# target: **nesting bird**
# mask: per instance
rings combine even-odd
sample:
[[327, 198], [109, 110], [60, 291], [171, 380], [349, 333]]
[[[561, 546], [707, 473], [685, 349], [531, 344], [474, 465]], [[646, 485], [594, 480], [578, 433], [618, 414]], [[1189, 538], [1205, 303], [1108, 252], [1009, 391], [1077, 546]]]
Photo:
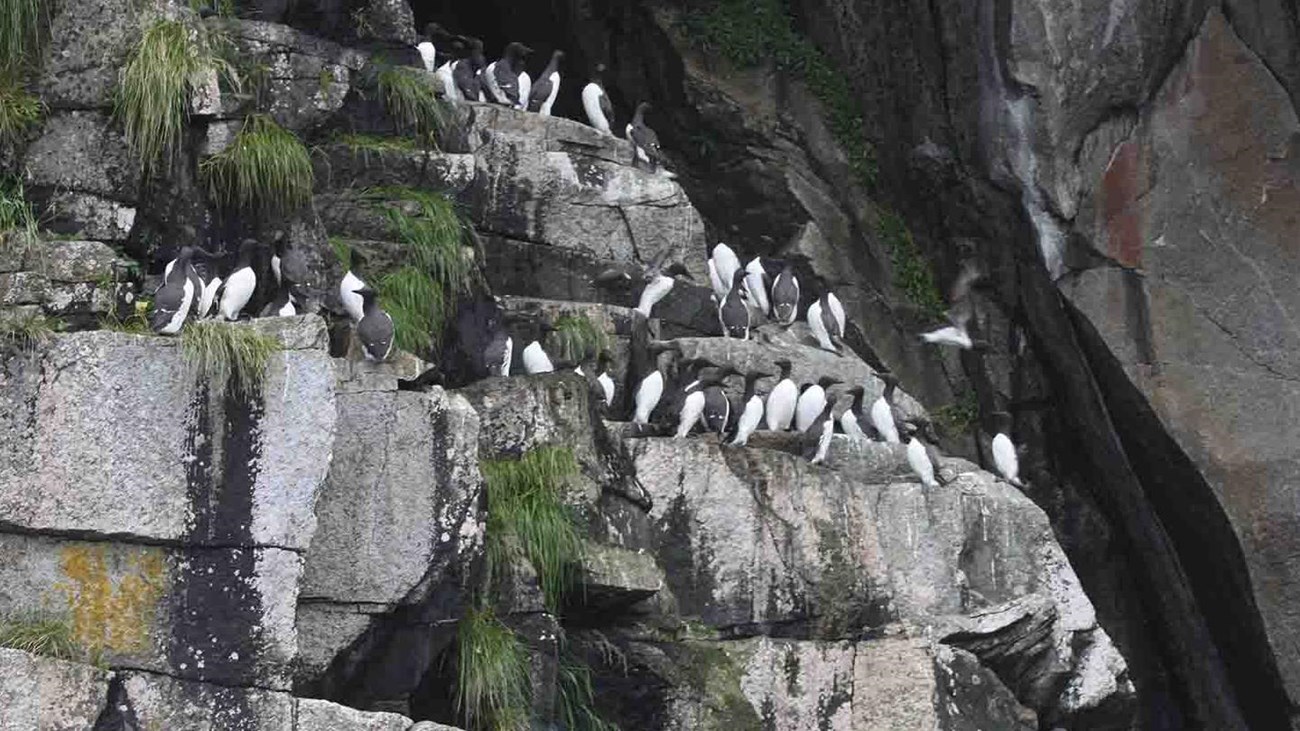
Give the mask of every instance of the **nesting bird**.
[[558, 69], [559, 63], [564, 57], [564, 52], [556, 49], [552, 54], [550, 60], [535, 84], [533, 84], [527, 102], [528, 111], [536, 112], [548, 117], [560, 89], [561, 77]]
[[826, 407], [828, 402], [827, 389], [841, 381], [829, 376], [823, 376], [815, 383], [805, 385], [799, 396], [795, 410], [795, 430], [801, 433], [807, 432], [816, 421], [818, 417]]
[[745, 272], [738, 268], [733, 271], [730, 288], [726, 295], [720, 300], [717, 308], [719, 321], [724, 337], [748, 340], [750, 332], [750, 312], [744, 291]]
[[452, 63], [450, 70], [453, 84], [448, 88], [453, 89], [458, 97], [465, 100], [482, 102], [486, 100], [481, 73], [486, 68], [486, 61], [483, 50], [483, 42], [475, 37], [468, 40], [469, 51], [466, 57]]
[[935, 478], [936, 468], [926, 444], [917, 436], [912, 436], [907, 443], [907, 458], [910, 466], [920, 479], [923, 485], [928, 488], [936, 487], [940, 484]]
[[1023, 488], [1024, 484], [1019, 478], [1019, 461], [1016, 447], [1008, 435], [1011, 427], [1011, 416], [1005, 412], [997, 412], [992, 415], [995, 425], [996, 433], [992, 440], [991, 447], [995, 467], [1000, 475], [1012, 485]]
[[790, 377], [792, 365], [788, 359], [782, 359], [775, 362], [780, 370], [780, 380], [767, 397], [765, 412], [765, 419], [768, 430], [775, 431], [785, 431], [789, 429], [793, 421], [799, 396], [799, 388]]
[[787, 261], [781, 271], [774, 280], [771, 290], [771, 305], [774, 318], [781, 324], [787, 326], [793, 324], [797, 317], [798, 305], [800, 297], [800, 285], [794, 270], [793, 263]]
[[836, 296], [830, 292], [826, 292], [808, 308], [807, 319], [809, 326], [821, 349], [841, 354], [845, 324], [844, 309]]
[[827, 398], [821, 411], [812, 421], [809, 428], [806, 432], [808, 441], [805, 450], [805, 456], [808, 456], [812, 464], [822, 464], [828, 455], [830, 446], [833, 440], [835, 421], [833, 417], [834, 400]]
[[848, 390], [845, 394], [852, 397], [852, 401], [849, 407], [844, 410], [840, 417], [840, 427], [852, 442], [859, 443], [867, 441], [867, 435], [861, 427], [864, 418], [863, 409], [865, 390], [863, 386], [859, 385]]
[[363, 317], [356, 323], [356, 333], [364, 355], [370, 361], [385, 361], [391, 354], [394, 342], [394, 324], [390, 315], [380, 308], [377, 302], [377, 293], [369, 287], [364, 287], [356, 293], [363, 299]]
[[237, 320], [254, 293], [257, 283], [257, 277], [252, 265], [252, 259], [258, 247], [256, 242], [250, 239], [241, 243], [235, 267], [225, 280], [219, 306], [219, 311], [225, 319], [232, 321]]
[[604, 89], [603, 82], [603, 74], [606, 67], [602, 64], [597, 64], [592, 73], [589, 82], [583, 89], [581, 95], [584, 110], [592, 127], [605, 134], [612, 135], [611, 122], [614, 115], [612, 105]]
[[506, 47], [502, 58], [488, 65], [481, 76], [490, 94], [497, 103], [521, 109], [526, 106], [531, 90], [531, 80], [524, 68], [524, 57], [533, 50], [519, 42], [511, 42]]
[[176, 259], [168, 265], [165, 271], [163, 284], [155, 293], [151, 311], [148, 318], [151, 329], [157, 334], [174, 335], [181, 331], [195, 304], [202, 284], [196, 286], [195, 282], [197, 278], [190, 261], [198, 249], [190, 245], [181, 248]]
[[664, 158], [657, 134], [644, 122], [644, 114], [651, 108], [649, 102], [642, 102], [637, 105], [633, 119], [627, 126], [625, 132], [627, 139], [632, 142], [634, 150], [634, 163], [639, 162], [650, 167], [650, 171], [655, 171], [663, 167]]
[[763, 420], [764, 412], [764, 400], [756, 391], [756, 385], [759, 380], [771, 377], [771, 374], [759, 371], [751, 371], [745, 374], [745, 386], [741, 400], [742, 410], [737, 423], [736, 435], [730, 443], [731, 446], [742, 447], [746, 445], [749, 438], [758, 427]]
[[873, 402], [870, 412], [870, 420], [872, 426], [883, 441], [887, 443], [901, 443], [893, 401], [893, 395], [898, 383], [898, 379], [890, 373], [881, 373], [877, 376], [886, 384], [882, 395]]
[[733, 250], [724, 243], [720, 242], [712, 250], [709, 262], [710, 281], [717, 299], [721, 301], [733, 288], [735, 272], [741, 268], [739, 259]]

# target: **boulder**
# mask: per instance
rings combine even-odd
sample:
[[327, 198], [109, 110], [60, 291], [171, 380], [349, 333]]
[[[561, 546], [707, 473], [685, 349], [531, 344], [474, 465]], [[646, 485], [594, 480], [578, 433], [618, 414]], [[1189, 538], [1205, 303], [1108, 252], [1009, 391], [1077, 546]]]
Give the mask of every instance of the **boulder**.
[[410, 719], [397, 714], [378, 712], [364, 712], [326, 701], [311, 699], [295, 699], [296, 709], [295, 731], [408, 731], [413, 723]]
[[25, 156], [26, 178], [28, 185], [46, 190], [87, 194], [128, 204], [134, 203], [139, 196], [140, 176], [139, 165], [118, 128], [113, 127], [109, 113], [93, 111], [69, 111], [52, 115], [45, 123], [41, 135], [28, 149]]
[[50, 19], [49, 38], [35, 88], [44, 103], [53, 109], [86, 109], [111, 107], [121, 68], [140, 31], [139, 20], [140, 5], [129, 0], [88, 0], [74, 5], [61, 5], [54, 8]]
[[295, 700], [290, 694], [254, 688], [234, 687], [181, 680], [151, 673], [129, 671], [119, 673], [116, 696], [112, 699], [122, 720], [133, 725], [125, 728], [184, 729], [188, 731], [296, 731], [294, 716]]
[[93, 666], [42, 657], [17, 650], [0, 648], [0, 708], [5, 709], [0, 719], [0, 728], [4, 731], [82, 731], [94, 725], [106, 703], [110, 672]]

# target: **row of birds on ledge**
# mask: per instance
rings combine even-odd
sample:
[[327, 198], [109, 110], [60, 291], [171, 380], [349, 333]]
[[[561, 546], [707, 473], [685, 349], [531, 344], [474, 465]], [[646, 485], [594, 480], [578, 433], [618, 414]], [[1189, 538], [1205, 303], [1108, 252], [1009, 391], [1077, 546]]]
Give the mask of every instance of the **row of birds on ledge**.
[[[566, 54], [560, 50], [553, 51], [548, 63], [535, 82], [526, 69], [526, 58], [533, 50], [518, 41], [507, 44], [500, 59], [487, 63], [482, 40], [448, 33], [435, 23], [429, 23], [416, 47], [426, 70], [434, 75], [437, 89], [445, 99], [455, 102], [464, 101], [491, 102], [548, 116], [558, 96], [562, 80], [560, 65]], [[624, 131], [625, 137], [633, 145], [635, 161], [654, 170], [662, 170], [664, 160], [657, 134], [645, 123], [645, 113], [651, 108], [647, 102], [640, 102]], [[601, 132], [612, 136], [613, 106], [603, 86], [604, 64], [596, 64], [581, 94], [582, 104], [590, 125]], [[452, 53], [439, 54], [438, 45]]]

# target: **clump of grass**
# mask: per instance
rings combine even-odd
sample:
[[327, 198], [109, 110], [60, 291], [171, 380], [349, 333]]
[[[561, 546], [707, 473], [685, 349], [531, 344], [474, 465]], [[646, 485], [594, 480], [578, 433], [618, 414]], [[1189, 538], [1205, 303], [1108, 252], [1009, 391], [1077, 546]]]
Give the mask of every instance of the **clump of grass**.
[[583, 544], [574, 516], [563, 500], [565, 486], [579, 469], [571, 448], [539, 447], [524, 454], [521, 458], [486, 461], [481, 464], [488, 498], [487, 550], [490, 576], [497, 574], [515, 558], [527, 558], [536, 572], [548, 608], [557, 614], [574, 579], [582, 558]]
[[18, 77], [13, 73], [0, 70], [0, 143], [11, 144], [17, 140], [26, 132], [39, 122], [43, 112], [43, 105], [40, 100], [29, 92]]
[[204, 380], [221, 390], [232, 384], [237, 392], [248, 393], [260, 385], [271, 356], [281, 349], [280, 343], [272, 336], [260, 333], [250, 328], [216, 320], [189, 322], [182, 332], [181, 345], [185, 362], [197, 379]]
[[201, 162], [200, 171], [206, 182], [210, 197], [224, 207], [240, 209], [267, 217], [293, 212], [310, 202], [313, 188], [313, 172], [309, 153], [305, 145], [292, 133], [282, 128], [267, 115], [255, 114], [246, 118], [241, 130], [229, 147]]
[[352, 256], [352, 248], [345, 238], [334, 236], [329, 236], [328, 242], [336, 258], [340, 263], [345, 271], [351, 268]]
[[440, 101], [436, 98], [431, 81], [426, 75], [415, 69], [403, 66], [389, 66], [378, 73], [379, 93], [385, 107], [400, 132], [412, 135], [421, 146], [434, 146], [444, 124], [444, 112]]
[[76, 661], [86, 659], [89, 655], [76, 640], [72, 626], [66, 621], [42, 615], [29, 615], [25, 616], [7, 616], [0, 619], [0, 647], [23, 651], [32, 654], [64, 660]]
[[31, 355], [46, 345], [59, 327], [57, 322], [38, 312], [29, 315], [8, 317], [0, 320], [0, 350], [9, 350]]
[[548, 335], [547, 343], [560, 359], [569, 362], [581, 362], [589, 358], [594, 358], [610, 347], [608, 334], [585, 316], [577, 315], [565, 315], [558, 318], [555, 323], [555, 330]]
[[562, 657], [558, 667], [557, 679], [561, 727], [570, 731], [619, 731], [618, 725], [605, 720], [593, 710], [594, 698], [590, 668], [584, 663], [570, 657]]
[[695, 45], [707, 52], [721, 54], [738, 66], [754, 66], [770, 58], [781, 69], [801, 76], [826, 110], [831, 131], [848, 157], [850, 165], [861, 182], [869, 186], [874, 183], [876, 172], [874, 152], [866, 140], [865, 127], [857, 101], [844, 75], [837, 72], [823, 53], [808, 39], [797, 32], [782, 0], [719, 0], [707, 8], [689, 13], [684, 22], [685, 30]]
[[401, 349], [416, 353], [430, 349], [440, 335], [447, 315], [447, 304], [442, 287], [424, 270], [416, 266], [408, 265], [386, 275], [378, 283], [380, 306], [393, 318], [396, 344]]
[[419, 149], [412, 139], [405, 137], [384, 136], [353, 133], [346, 133], [333, 138], [335, 142], [347, 146], [353, 154], [370, 152], [379, 153], [395, 151], [407, 152]]
[[979, 408], [977, 396], [973, 391], [967, 391], [953, 402], [931, 411], [931, 419], [942, 435], [951, 438], [960, 436], [969, 432], [979, 419]]
[[152, 333], [147, 316], [151, 303], [149, 299], [141, 298], [136, 301], [130, 314], [122, 318], [115, 307], [99, 321], [100, 329], [129, 334], [148, 335]]
[[936, 284], [932, 271], [901, 217], [892, 211], [882, 210], [879, 217], [878, 232], [890, 252], [892, 264], [894, 284], [910, 302], [931, 318], [941, 318], [946, 311], [943, 296]]
[[471, 731], [486, 729], [493, 731], [517, 731], [527, 728], [531, 690], [527, 652], [517, 636], [497, 619], [490, 608], [470, 610], [460, 622], [458, 629], [458, 665], [456, 703], [458, 711]]
[[176, 19], [158, 18], [147, 27], [132, 50], [123, 71], [115, 102], [115, 112], [124, 125], [126, 139], [138, 159], [142, 173], [147, 176], [157, 171], [161, 164], [170, 164], [180, 148], [189, 114], [190, 100], [205, 75], [215, 71], [237, 82], [233, 69], [221, 56], [223, 42], [220, 36], [210, 32], [203, 25]]
[[3, 0], [0, 4], [0, 70], [13, 71], [24, 64], [34, 61], [38, 54], [48, 21], [48, 9], [45, 0]]
[[13, 251], [20, 254], [25, 252], [39, 242], [39, 234], [37, 218], [25, 196], [25, 190], [22, 180], [16, 176], [0, 175], [0, 251]]

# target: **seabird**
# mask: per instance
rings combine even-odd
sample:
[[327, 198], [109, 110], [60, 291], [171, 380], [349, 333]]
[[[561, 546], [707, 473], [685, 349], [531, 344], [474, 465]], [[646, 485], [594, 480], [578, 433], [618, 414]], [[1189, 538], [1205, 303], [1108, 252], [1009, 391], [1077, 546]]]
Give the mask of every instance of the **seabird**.
[[277, 285], [285, 281], [291, 284], [301, 286], [306, 285], [310, 275], [306, 261], [301, 251], [290, 243], [287, 239], [283, 237], [276, 241], [275, 248], [271, 261], [272, 270]]
[[554, 372], [554, 366], [539, 341], [535, 340], [527, 345], [522, 354], [525, 372], [530, 375]]
[[720, 242], [712, 249], [710, 260], [716, 273], [717, 279], [710, 282], [714, 285], [716, 297], [721, 301], [733, 288], [735, 272], [741, 269], [741, 265], [739, 259], [733, 250], [724, 243]]
[[471, 101], [477, 101], [481, 102], [486, 100], [480, 73], [485, 68], [486, 62], [483, 50], [483, 42], [476, 38], [469, 38], [469, 52], [467, 57], [454, 62], [451, 68], [454, 89], [459, 97]]
[[298, 313], [294, 302], [293, 285], [287, 281], [283, 281], [278, 285], [276, 296], [266, 304], [260, 314], [261, 317], [282, 317], [293, 316]]
[[257, 277], [252, 265], [252, 259], [258, 245], [254, 240], [246, 239], [241, 243], [235, 267], [225, 280], [219, 305], [219, 311], [226, 320], [236, 321], [256, 290]]
[[436, 48], [427, 34], [422, 36], [420, 41], [416, 46], [426, 71], [432, 73], [437, 69], [436, 55]]
[[970, 349], [984, 344], [973, 341], [968, 332], [968, 326], [975, 313], [975, 305], [970, 296], [972, 288], [983, 276], [974, 260], [968, 260], [963, 265], [950, 291], [949, 298], [949, 308], [945, 314], [949, 324], [945, 326], [921, 335], [923, 341], [940, 345], [954, 346], [963, 349]]
[[197, 292], [190, 262], [193, 255], [199, 251], [196, 247], [182, 246], [177, 257], [165, 270], [163, 283], [155, 293], [149, 318], [150, 327], [156, 334], [173, 335], [180, 332], [195, 303]]
[[673, 350], [680, 352], [680, 346], [674, 343], [654, 342], [647, 345], [647, 351], [655, 360], [653, 369], [641, 379], [636, 388], [633, 424], [639, 429], [649, 423], [656, 407], [659, 403], [663, 394], [665, 386], [665, 375], [658, 366], [658, 357], [662, 352]]
[[840, 416], [840, 425], [845, 434], [854, 442], [862, 442], [867, 440], [867, 436], [861, 427], [863, 420], [864, 387], [860, 385], [847, 390], [846, 395], [851, 395], [853, 399], [850, 405]]
[[694, 358], [686, 364], [693, 369], [694, 377], [686, 376], [690, 380], [678, 399], [678, 408], [679, 418], [675, 438], [684, 438], [702, 418], [706, 403], [703, 390], [719, 380], [716, 374], [720, 369], [705, 358]]
[[835, 422], [833, 415], [835, 400], [826, 397], [823, 409], [812, 421], [810, 428], [806, 431], [805, 456], [809, 456], [811, 464], [819, 464], [823, 463], [828, 454], [829, 448], [833, 439]]
[[528, 99], [528, 110], [539, 113], [544, 116], [550, 116], [552, 107], [560, 89], [561, 77], [558, 68], [559, 62], [566, 56], [562, 50], [555, 50], [552, 54], [550, 60], [535, 84], [533, 84]]
[[750, 312], [744, 293], [745, 272], [739, 268], [733, 272], [730, 290], [721, 300], [718, 306], [718, 316], [724, 337], [748, 340], [750, 329]]
[[878, 377], [886, 384], [882, 395], [873, 402], [870, 413], [871, 424], [882, 440], [888, 443], [901, 443], [894, 411], [893, 396], [898, 383], [897, 378], [891, 373], [878, 373]]
[[771, 303], [768, 294], [769, 285], [767, 272], [761, 257], [755, 257], [745, 266], [745, 284], [750, 302], [761, 314], [765, 318], [771, 316]]
[[788, 358], [775, 361], [780, 370], [780, 380], [767, 397], [765, 411], [765, 419], [768, 430], [775, 431], [785, 431], [789, 429], [793, 420], [799, 396], [799, 388], [790, 377], [792, 365]]
[[800, 286], [792, 263], [787, 261], [773, 283], [771, 290], [771, 302], [774, 318], [780, 323], [787, 326], [792, 325], [797, 317], [798, 305], [800, 297]]
[[745, 374], [745, 383], [744, 392], [740, 402], [743, 406], [743, 410], [739, 418], [735, 438], [730, 442], [731, 446], [741, 447], [746, 445], [749, 438], [763, 420], [764, 412], [764, 398], [756, 392], [757, 381], [771, 376], [771, 374], [758, 371], [751, 371]]
[[198, 306], [194, 313], [195, 320], [209, 317], [217, 300], [217, 294], [223, 284], [223, 280], [220, 276], [216, 276], [214, 270], [212, 278], [203, 283], [203, 284]]
[[597, 360], [597, 374], [596, 381], [599, 385], [602, 391], [606, 407], [611, 407], [615, 396], [615, 383], [609, 373], [610, 359], [608, 353], [602, 350], [599, 354]]
[[627, 263], [614, 266], [602, 272], [594, 278], [593, 283], [600, 288], [621, 289], [629, 288], [636, 281], [644, 282], [635, 310], [646, 318], [650, 317], [654, 306], [666, 296], [675, 285], [675, 277], [694, 279], [682, 263], [674, 262], [666, 268], [662, 264], [669, 251], [663, 250], [644, 268], [632, 263]]
[[795, 409], [795, 430], [801, 433], [807, 432], [827, 405], [828, 400], [826, 389], [842, 381], [829, 376], [822, 376], [817, 383], [806, 384], [800, 394]]
[[844, 327], [844, 310], [837, 297], [832, 292], [826, 292], [807, 309], [807, 322], [821, 349], [841, 354]]
[[391, 316], [378, 306], [376, 299], [377, 293], [369, 287], [365, 287], [358, 291], [363, 300], [364, 315], [356, 325], [356, 333], [366, 359], [374, 361], [385, 361], [392, 352], [394, 340], [394, 326]]
[[632, 142], [634, 150], [634, 164], [639, 162], [648, 166], [652, 172], [663, 166], [663, 159], [662, 150], [656, 133], [644, 123], [644, 114], [651, 108], [649, 102], [641, 102], [636, 108], [633, 120], [627, 126], [625, 132], [627, 139]]
[[359, 322], [364, 315], [364, 305], [363, 300], [357, 292], [368, 286], [358, 272], [358, 264], [354, 261], [351, 267], [344, 275], [340, 282], [339, 289], [339, 299], [353, 322]]
[[527, 100], [527, 94], [531, 89], [525, 90], [521, 88], [524, 80], [529, 77], [523, 69], [524, 56], [533, 50], [521, 43], [511, 42], [506, 47], [502, 58], [488, 65], [481, 76], [491, 95], [497, 103], [522, 109], [520, 99]]
[[614, 115], [611, 102], [603, 87], [603, 74], [606, 68], [603, 64], [597, 64], [592, 74], [589, 82], [583, 89], [581, 94], [584, 110], [591, 125], [599, 131], [612, 136], [611, 121]]
[[992, 440], [992, 452], [995, 466], [998, 472], [1006, 481], [1015, 486], [1023, 488], [1024, 485], [1019, 478], [1019, 462], [1016, 447], [1008, 435], [1011, 427], [1011, 416], [1005, 412], [995, 412], [993, 416], [996, 432]]
[[513, 341], [508, 332], [503, 328], [498, 328], [485, 348], [484, 358], [489, 374], [493, 376], [508, 377], [510, 373], [513, 351]]
[[928, 488], [940, 486], [935, 477], [935, 466], [926, 445], [919, 436], [912, 436], [907, 443], [907, 458], [910, 466], [920, 479], [923, 485]]

